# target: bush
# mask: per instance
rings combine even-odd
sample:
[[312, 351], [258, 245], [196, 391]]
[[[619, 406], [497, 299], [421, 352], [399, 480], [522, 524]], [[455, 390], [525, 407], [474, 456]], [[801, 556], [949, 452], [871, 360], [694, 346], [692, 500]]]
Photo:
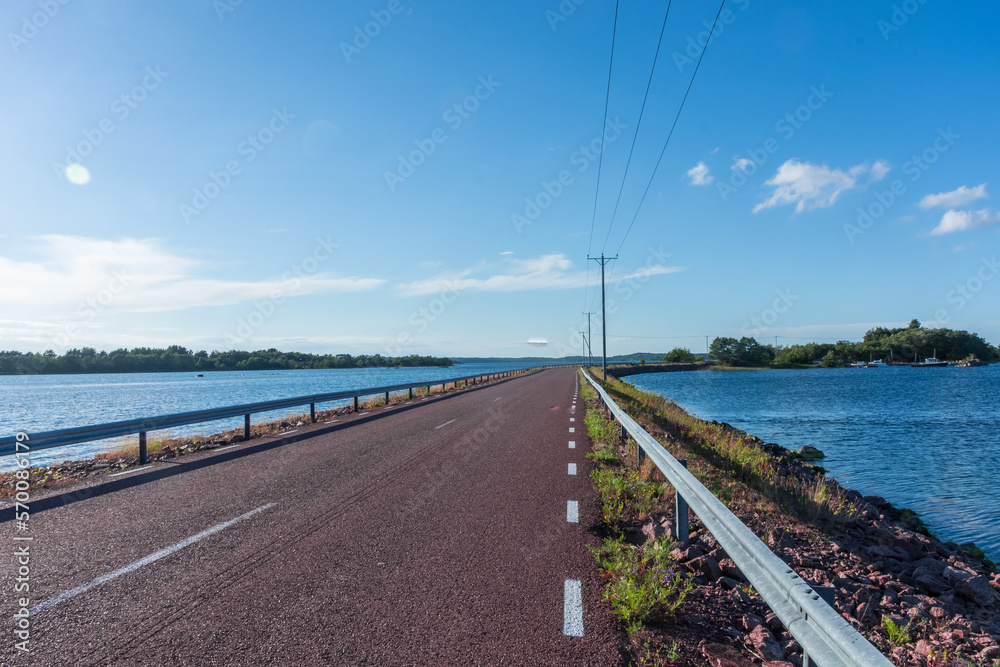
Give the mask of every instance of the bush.
[[694, 363], [698, 359], [689, 349], [677, 347], [667, 353], [663, 358], [663, 362], [668, 363]]

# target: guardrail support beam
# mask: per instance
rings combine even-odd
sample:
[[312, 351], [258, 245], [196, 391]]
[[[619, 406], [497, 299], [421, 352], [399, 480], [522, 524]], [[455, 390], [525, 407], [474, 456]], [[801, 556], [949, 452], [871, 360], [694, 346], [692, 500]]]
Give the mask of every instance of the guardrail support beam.
[[251, 415], [247, 413], [244, 417], [244, 440], [247, 441], [250, 439], [250, 421]]
[[408, 399], [411, 400], [413, 399], [413, 388], [411, 387], [410, 386], [409, 391]]
[[147, 435], [145, 431], [141, 431], [139, 434], [139, 461], [140, 465], [144, 465], [148, 462], [147, 449]]
[[385, 392], [385, 402], [387, 406], [389, 405], [390, 397], [390, 392], [386, 391], [388, 392]]
[[311, 403], [310, 406], [310, 413], [311, 423], [316, 423], [317, 419], [316, 418], [316, 410], [315, 403]]
[[[677, 542], [687, 543], [689, 540], [689, 510], [688, 505], [679, 492], [675, 490], [675, 534]], [[681, 459], [678, 461], [683, 467], [687, 468], [687, 459]]]
[[360, 397], [356, 396], [353, 399], [353, 411], [358, 413], [359, 409], [359, 398]]

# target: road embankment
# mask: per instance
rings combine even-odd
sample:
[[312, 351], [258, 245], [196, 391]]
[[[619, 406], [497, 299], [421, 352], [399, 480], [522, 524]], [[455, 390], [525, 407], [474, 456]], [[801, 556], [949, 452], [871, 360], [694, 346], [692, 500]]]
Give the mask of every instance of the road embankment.
[[[697, 419], [661, 396], [644, 392], [612, 378], [602, 384], [613, 398], [676, 458], [688, 460], [688, 468], [778, 555], [810, 583], [836, 589], [836, 610], [892, 661], [899, 666], [982, 665], [993, 667], [1000, 658], [1000, 576], [993, 565], [970, 545], [961, 546], [931, 537], [917, 517], [877, 496], [864, 496], [823, 476], [822, 469], [800, 460], [800, 455], [774, 443], [767, 443], [730, 425]], [[767, 609], [734, 564], [698, 521], [691, 521], [691, 544], [674, 553], [679, 563], [694, 575], [698, 584], [685, 606], [669, 626], [651, 629], [650, 639], [669, 647], [670, 633], [683, 628], [686, 616], [710, 617], [709, 627], [725, 627], [731, 644], [704, 648], [704, 657], [748, 650], [763, 660], [801, 662], [801, 648]], [[649, 539], [675, 524], [669, 510], [638, 527], [631, 539]], [[697, 600], [714, 599], [700, 611]], [[624, 457], [630, 455], [627, 443], [621, 442]]]

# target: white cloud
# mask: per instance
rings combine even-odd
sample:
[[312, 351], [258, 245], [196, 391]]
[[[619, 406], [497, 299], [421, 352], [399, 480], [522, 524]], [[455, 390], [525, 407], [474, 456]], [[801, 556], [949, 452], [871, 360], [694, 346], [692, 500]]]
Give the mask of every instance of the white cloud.
[[[502, 259], [499, 265], [481, 265], [460, 271], [444, 272], [432, 278], [397, 285], [397, 289], [403, 296], [418, 296], [451, 292], [502, 292], [571, 289], [585, 287], [588, 283], [587, 272], [575, 268], [572, 261], [559, 252], [530, 259]], [[681, 268], [657, 265], [643, 267], [627, 275], [614, 277], [609, 283], [677, 272]]]
[[984, 183], [972, 188], [962, 186], [953, 191], [927, 195], [920, 202], [920, 208], [927, 209], [938, 207], [947, 208], [954, 208], [966, 206], [977, 200], [987, 198], [986, 187], [987, 183]]
[[793, 158], [781, 165], [775, 175], [764, 184], [774, 188], [774, 192], [768, 200], [756, 206], [753, 212], [784, 205], [796, 204], [796, 213], [832, 206], [842, 193], [858, 187], [858, 179], [865, 174], [870, 175], [869, 182], [881, 181], [890, 170], [886, 162], [880, 160], [871, 165], [866, 163], [854, 166], [846, 172], [839, 169], [832, 169], [825, 165], [816, 165]]
[[870, 182], [877, 182], [882, 181], [891, 170], [891, 168], [888, 163], [882, 160], [878, 160], [871, 166], [870, 173], [871, 175]]
[[690, 179], [691, 185], [702, 186], [711, 184], [714, 180], [714, 178], [710, 173], [709, 167], [703, 162], [699, 162], [696, 166], [687, 171], [687, 175]]
[[937, 226], [931, 231], [929, 235], [942, 235], [962, 231], [992, 226], [1000, 223], [1000, 214], [992, 214], [987, 208], [977, 211], [966, 211], [950, 210], [945, 213]]
[[511, 255], [515, 254], [514, 251], [503, 251], [499, 253], [499, 255], [504, 256]]
[[276, 291], [286, 297], [305, 294], [360, 292], [376, 288], [386, 282], [380, 279], [337, 276], [329, 272], [302, 273], [301, 278], [289, 273], [256, 281], [227, 280], [205, 276], [203, 263], [165, 250], [156, 239], [124, 239], [116, 241], [58, 235], [38, 236], [33, 260], [0, 256], [0, 312], [18, 312], [21, 316], [59, 319], [65, 321], [81, 316], [80, 309], [93, 311], [95, 299], [102, 312], [142, 312], [181, 310], [193, 307], [229, 305], [270, 297]]
[[737, 170], [742, 171], [746, 169], [751, 165], [755, 164], [753, 161], [747, 158], [741, 158], [737, 156], [734, 156], [734, 161], [730, 168], [733, 170]]

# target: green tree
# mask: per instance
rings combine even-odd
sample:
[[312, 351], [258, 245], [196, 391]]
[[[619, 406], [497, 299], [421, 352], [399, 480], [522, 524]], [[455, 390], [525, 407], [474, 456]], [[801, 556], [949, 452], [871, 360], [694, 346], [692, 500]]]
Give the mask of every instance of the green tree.
[[689, 349], [677, 347], [664, 355], [663, 360], [666, 363], [693, 363], [698, 359]]
[[710, 353], [713, 358], [725, 365], [741, 367], [758, 366], [765, 366], [771, 363], [775, 358], [775, 352], [772, 347], [762, 345], [754, 338], [744, 337], [738, 340], [734, 338], [721, 337], [715, 339], [710, 346]]

